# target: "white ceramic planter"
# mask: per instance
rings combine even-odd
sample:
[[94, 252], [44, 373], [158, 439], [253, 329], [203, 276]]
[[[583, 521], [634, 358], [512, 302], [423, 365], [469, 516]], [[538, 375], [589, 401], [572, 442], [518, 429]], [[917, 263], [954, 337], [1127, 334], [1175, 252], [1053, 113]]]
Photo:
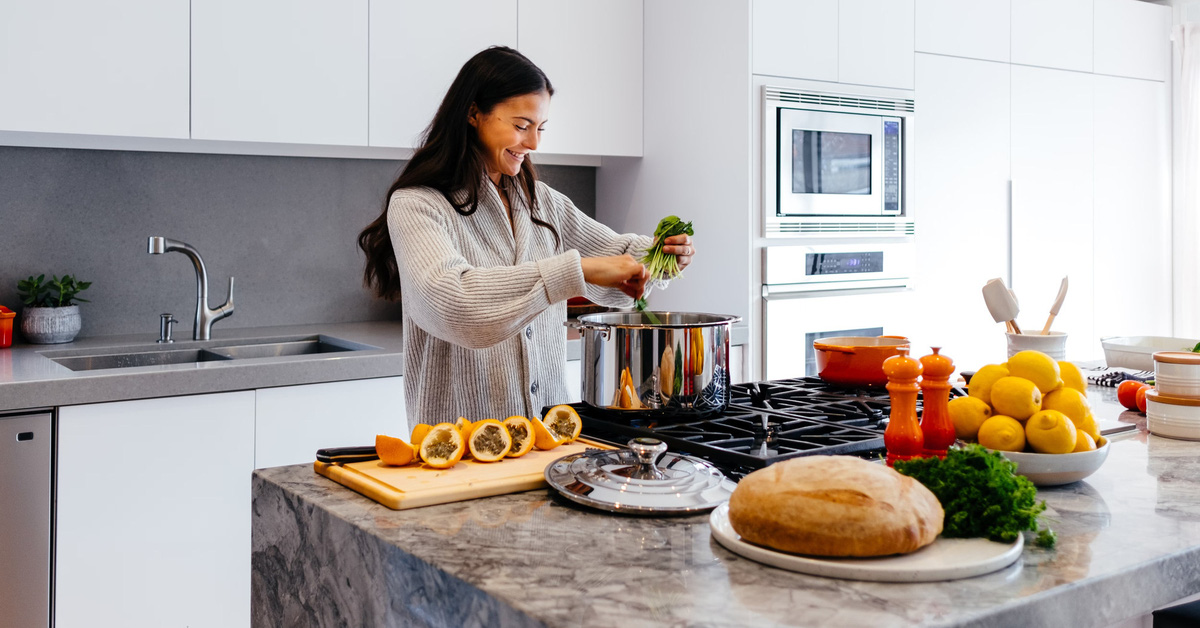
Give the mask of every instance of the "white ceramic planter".
[[25, 307], [21, 314], [21, 331], [29, 342], [39, 344], [53, 344], [71, 342], [81, 330], [81, 319], [77, 305], [62, 307]]

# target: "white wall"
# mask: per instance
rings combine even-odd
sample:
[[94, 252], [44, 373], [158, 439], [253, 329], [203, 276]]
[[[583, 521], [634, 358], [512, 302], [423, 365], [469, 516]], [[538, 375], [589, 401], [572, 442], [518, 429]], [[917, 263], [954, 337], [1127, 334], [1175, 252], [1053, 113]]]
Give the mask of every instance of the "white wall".
[[620, 232], [652, 233], [659, 219], [671, 214], [694, 222], [698, 254], [682, 279], [650, 297], [650, 307], [660, 310], [681, 310], [740, 315], [748, 322], [749, 309], [754, 297], [751, 284], [750, 233], [751, 198], [750, 167], [752, 131], [749, 41], [750, 3], [676, 0], [655, 0], [644, 4], [644, 156], [640, 158], [604, 158], [597, 173], [597, 218]]

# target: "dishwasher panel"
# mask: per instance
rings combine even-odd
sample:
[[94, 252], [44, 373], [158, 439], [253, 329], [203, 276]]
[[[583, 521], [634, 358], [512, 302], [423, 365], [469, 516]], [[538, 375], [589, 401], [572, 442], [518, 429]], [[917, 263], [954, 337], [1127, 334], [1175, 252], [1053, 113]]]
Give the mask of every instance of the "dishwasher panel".
[[4, 609], [3, 623], [7, 626], [49, 627], [50, 623], [52, 492], [53, 415], [46, 412], [37, 414], [0, 415], [0, 544], [0, 608]]

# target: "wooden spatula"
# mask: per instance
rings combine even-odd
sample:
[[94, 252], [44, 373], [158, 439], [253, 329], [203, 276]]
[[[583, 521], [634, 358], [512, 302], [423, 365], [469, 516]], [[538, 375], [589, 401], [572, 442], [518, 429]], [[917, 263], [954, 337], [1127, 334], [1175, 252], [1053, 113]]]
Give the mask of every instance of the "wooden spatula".
[[993, 318], [997, 322], [1006, 322], [1011, 325], [1017, 334], [1022, 333], [1015, 320], [1019, 310], [1016, 300], [1000, 278], [993, 278], [986, 283], [982, 290], [986, 305]]
[[1064, 277], [1061, 283], [1059, 291], [1053, 304], [1050, 310], [1050, 314], [1042, 330], [1040, 335], [1048, 335], [1051, 326], [1053, 321], [1059, 312], [1065, 298], [1068, 288], [1068, 277]]

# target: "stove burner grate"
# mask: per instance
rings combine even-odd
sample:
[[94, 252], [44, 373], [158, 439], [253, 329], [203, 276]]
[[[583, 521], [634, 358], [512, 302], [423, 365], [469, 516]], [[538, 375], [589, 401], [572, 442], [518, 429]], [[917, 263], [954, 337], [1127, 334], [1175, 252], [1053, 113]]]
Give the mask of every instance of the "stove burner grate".
[[[881, 457], [884, 453], [883, 435], [890, 409], [890, 400], [885, 388], [846, 388], [830, 385], [815, 377], [801, 378], [735, 385], [730, 388], [731, 396], [728, 408], [717, 416], [682, 419], [675, 417], [630, 418], [628, 413], [609, 412], [579, 403], [573, 405], [583, 421], [583, 434], [620, 444], [634, 437], [651, 437], [664, 441], [671, 450], [684, 452], [708, 460], [736, 479], [778, 461], [809, 455], [855, 455], [868, 458]], [[951, 397], [966, 394], [961, 390], [952, 388]]]

